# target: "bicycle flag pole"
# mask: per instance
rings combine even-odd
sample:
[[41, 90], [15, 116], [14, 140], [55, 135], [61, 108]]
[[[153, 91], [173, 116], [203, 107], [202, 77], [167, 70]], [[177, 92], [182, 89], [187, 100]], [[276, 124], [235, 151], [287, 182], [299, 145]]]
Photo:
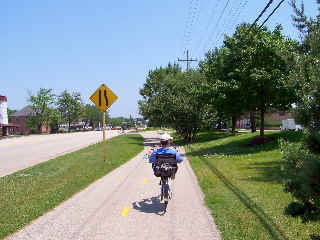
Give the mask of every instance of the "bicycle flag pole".
[[91, 95], [90, 100], [102, 111], [103, 117], [102, 115], [103, 121], [103, 132], [104, 152], [104, 161], [106, 161], [106, 135], [105, 131], [106, 127], [106, 113], [107, 109], [119, 98], [104, 84], [103, 84]]

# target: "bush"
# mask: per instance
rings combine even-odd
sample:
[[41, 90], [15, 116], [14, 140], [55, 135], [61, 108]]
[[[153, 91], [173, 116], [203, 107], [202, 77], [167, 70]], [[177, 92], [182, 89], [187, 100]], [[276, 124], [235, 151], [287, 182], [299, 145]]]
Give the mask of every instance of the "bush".
[[308, 149], [312, 152], [315, 153], [320, 153], [320, 134], [319, 132], [308, 130], [310, 131], [306, 131], [305, 134], [303, 141]]
[[305, 206], [306, 211], [312, 214], [318, 214], [320, 211], [320, 156], [311, 152], [303, 146], [292, 143], [289, 143], [283, 140], [280, 140], [280, 147], [281, 149], [283, 162], [282, 167], [283, 175], [285, 180], [284, 183], [284, 191], [290, 193]]
[[289, 204], [285, 209], [285, 213], [286, 215], [290, 215], [294, 217], [303, 215], [307, 210], [305, 205], [300, 204], [302, 203], [293, 202]]

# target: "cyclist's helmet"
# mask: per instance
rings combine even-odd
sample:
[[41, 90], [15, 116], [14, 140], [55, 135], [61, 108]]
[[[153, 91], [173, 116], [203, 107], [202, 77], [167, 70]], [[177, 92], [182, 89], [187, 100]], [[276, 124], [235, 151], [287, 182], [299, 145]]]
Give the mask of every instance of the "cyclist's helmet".
[[167, 133], [166, 133], [162, 135], [161, 134], [160, 140], [161, 144], [167, 144], [169, 140], [170, 140], [174, 139]]

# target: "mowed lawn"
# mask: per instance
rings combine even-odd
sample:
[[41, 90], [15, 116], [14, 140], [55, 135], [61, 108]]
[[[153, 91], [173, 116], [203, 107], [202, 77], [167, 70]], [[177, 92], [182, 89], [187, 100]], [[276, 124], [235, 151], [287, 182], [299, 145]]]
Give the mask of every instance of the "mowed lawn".
[[85, 188], [90, 184], [126, 162], [143, 150], [144, 147], [142, 135], [122, 135], [111, 139], [107, 141], [107, 161], [104, 163], [104, 158], [103, 143], [95, 144], [80, 150], [48, 161], [4, 177], [0, 178], [0, 239], [16, 231], [56, 206], [69, 198], [74, 194]]
[[205, 195], [205, 200], [215, 219], [219, 229], [222, 233], [223, 239], [228, 240], [250, 239], [254, 240], [273, 239], [287, 239], [291, 240], [302, 239], [320, 239], [320, 222], [312, 222], [302, 223], [301, 219], [288, 216], [284, 214], [285, 207], [294, 200], [290, 194], [283, 192], [281, 172], [281, 155], [278, 143], [278, 138], [283, 138], [293, 142], [299, 143], [301, 139], [301, 133], [295, 132], [291, 132], [267, 131], [266, 136], [274, 140], [264, 145], [256, 146], [248, 146], [249, 141], [259, 134], [241, 133], [236, 136], [230, 136], [230, 133], [215, 132], [203, 133], [200, 137], [198, 143], [190, 144], [185, 146], [189, 160], [198, 178], [201, 187]]

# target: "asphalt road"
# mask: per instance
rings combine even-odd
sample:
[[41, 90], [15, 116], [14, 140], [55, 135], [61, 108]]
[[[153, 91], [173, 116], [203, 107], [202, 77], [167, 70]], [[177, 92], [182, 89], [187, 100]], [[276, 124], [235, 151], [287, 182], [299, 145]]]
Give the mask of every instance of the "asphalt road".
[[[81, 132], [60, 134], [40, 135], [33, 135], [0, 140], [0, 177], [4, 176], [25, 168], [32, 166], [41, 162], [47, 161], [50, 159], [66, 153], [71, 152], [103, 140], [102, 131], [90, 131], [88, 132]], [[118, 130], [111, 130], [106, 132], [106, 137], [109, 138], [120, 134]]]
[[[78, 239], [88, 240], [95, 239], [109, 239], [122, 240], [133, 239], [160, 240], [164, 239], [185, 240], [193, 239], [210, 240], [221, 239], [213, 220], [204, 204], [203, 197], [196, 179], [187, 160], [180, 164], [176, 178], [172, 184], [173, 192], [173, 199], [169, 202], [167, 213], [163, 214], [163, 203], [160, 203], [159, 196], [160, 189], [159, 178], [154, 177], [149, 163], [142, 158], [148, 149], [147, 146], [144, 151], [127, 163], [105, 176], [43, 216], [37, 219], [23, 229], [7, 238], [11, 240], [21, 239], [25, 240]], [[154, 134], [144, 133], [147, 143], [156, 140]]]

